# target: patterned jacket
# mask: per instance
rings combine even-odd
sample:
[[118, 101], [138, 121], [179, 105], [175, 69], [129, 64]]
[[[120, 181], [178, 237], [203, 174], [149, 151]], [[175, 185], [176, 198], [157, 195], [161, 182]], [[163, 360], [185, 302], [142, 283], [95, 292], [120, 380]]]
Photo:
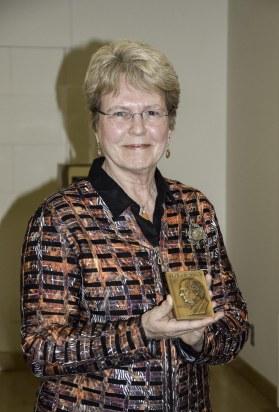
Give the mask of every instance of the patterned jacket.
[[[162, 219], [160, 245], [153, 248], [143, 235], [130, 208], [125, 210], [118, 221], [114, 220], [109, 209], [88, 180], [84, 179], [57, 193], [45, 201], [30, 220], [23, 248], [22, 267], [22, 344], [24, 353], [35, 375], [42, 378], [36, 408], [37, 412], [145, 411], [188, 412], [211, 412], [208, 382], [208, 366], [231, 361], [242, 347], [247, 337], [246, 305], [237, 286], [235, 277], [228, 259], [213, 207], [202, 193], [175, 181], [167, 180], [174, 199], [166, 202]], [[225, 317], [206, 329], [203, 349], [199, 354], [177, 339], [148, 341], [141, 326], [141, 314], [158, 304], [165, 298], [166, 290], [162, 275], [162, 270], [183, 271], [201, 269], [213, 276], [212, 289], [217, 305], [216, 310], [225, 310]], [[196, 243], [191, 236], [192, 227], [202, 227], [204, 238]]]

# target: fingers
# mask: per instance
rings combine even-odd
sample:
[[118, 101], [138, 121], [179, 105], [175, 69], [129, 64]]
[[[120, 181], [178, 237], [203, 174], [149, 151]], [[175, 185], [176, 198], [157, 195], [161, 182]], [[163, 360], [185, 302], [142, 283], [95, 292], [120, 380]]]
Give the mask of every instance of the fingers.
[[179, 335], [188, 331], [192, 331], [207, 327], [218, 320], [220, 315], [217, 316], [219, 317], [211, 317], [202, 319], [194, 320], [178, 320], [178, 321], [174, 318], [169, 320], [168, 327], [168, 332], [172, 334]]
[[170, 294], [168, 294], [166, 299], [169, 303], [172, 309], [173, 305], [173, 300]]
[[160, 306], [158, 306], [158, 315], [160, 315], [160, 317], [164, 317], [170, 313], [172, 311], [173, 303], [172, 299], [170, 295], [167, 295], [167, 298], [162, 302]]
[[205, 276], [208, 289], [210, 298], [212, 299], [213, 295], [212, 290], [211, 292], [212, 276], [208, 274]]
[[225, 313], [222, 311], [217, 311], [219, 312], [215, 312], [214, 317], [214, 322], [216, 322], [221, 319], [225, 316]]
[[161, 321], [159, 320], [166, 318], [167, 320], [170, 316], [172, 311], [173, 303], [172, 299], [170, 295], [168, 295], [166, 299], [158, 306], [156, 306], [148, 312], [149, 315], [154, 322], [157, 321]]
[[209, 290], [210, 290], [212, 281], [212, 276], [210, 274], [206, 274], [205, 279], [206, 277], [206, 282]]
[[176, 331], [181, 332], [197, 330], [203, 328], [204, 328], [216, 322], [224, 317], [224, 312], [220, 311], [214, 313], [214, 316], [201, 319], [193, 320], [181, 320], [177, 321], [176, 319], [171, 320]]
[[206, 327], [216, 322], [224, 316], [224, 312], [216, 312], [213, 317], [203, 318], [205, 319], [187, 320], [176, 320], [173, 315], [172, 311], [173, 305], [173, 300], [169, 294], [161, 304], [146, 312], [142, 316], [142, 325], [148, 338], [154, 338], [156, 339], [172, 337], [178, 337], [185, 333], [202, 331]]

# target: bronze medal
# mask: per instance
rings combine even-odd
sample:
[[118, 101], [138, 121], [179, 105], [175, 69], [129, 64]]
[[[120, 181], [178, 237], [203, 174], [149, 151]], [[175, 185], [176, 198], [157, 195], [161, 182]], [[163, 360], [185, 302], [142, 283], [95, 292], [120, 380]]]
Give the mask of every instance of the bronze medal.
[[166, 272], [166, 278], [170, 293], [173, 299], [174, 313], [177, 320], [196, 319], [200, 319], [213, 316], [214, 314], [211, 300], [206, 282], [205, 276], [203, 270], [193, 270], [195, 271], [172, 272]]

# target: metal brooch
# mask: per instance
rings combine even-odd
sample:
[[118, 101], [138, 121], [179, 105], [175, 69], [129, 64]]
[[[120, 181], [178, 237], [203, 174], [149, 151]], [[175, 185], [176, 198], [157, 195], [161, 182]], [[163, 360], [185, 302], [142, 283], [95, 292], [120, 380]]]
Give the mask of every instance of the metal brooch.
[[201, 248], [201, 244], [205, 237], [205, 234], [203, 229], [204, 228], [197, 224], [191, 224], [189, 232], [189, 238], [198, 249]]

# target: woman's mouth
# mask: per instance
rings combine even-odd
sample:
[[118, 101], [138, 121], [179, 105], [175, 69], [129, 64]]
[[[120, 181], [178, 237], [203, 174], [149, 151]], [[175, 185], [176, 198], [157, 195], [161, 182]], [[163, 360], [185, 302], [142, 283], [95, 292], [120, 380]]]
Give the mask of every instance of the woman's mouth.
[[149, 145], [151, 144], [131, 144], [127, 145], [124, 145], [125, 148], [132, 149], [145, 149], [151, 146]]

